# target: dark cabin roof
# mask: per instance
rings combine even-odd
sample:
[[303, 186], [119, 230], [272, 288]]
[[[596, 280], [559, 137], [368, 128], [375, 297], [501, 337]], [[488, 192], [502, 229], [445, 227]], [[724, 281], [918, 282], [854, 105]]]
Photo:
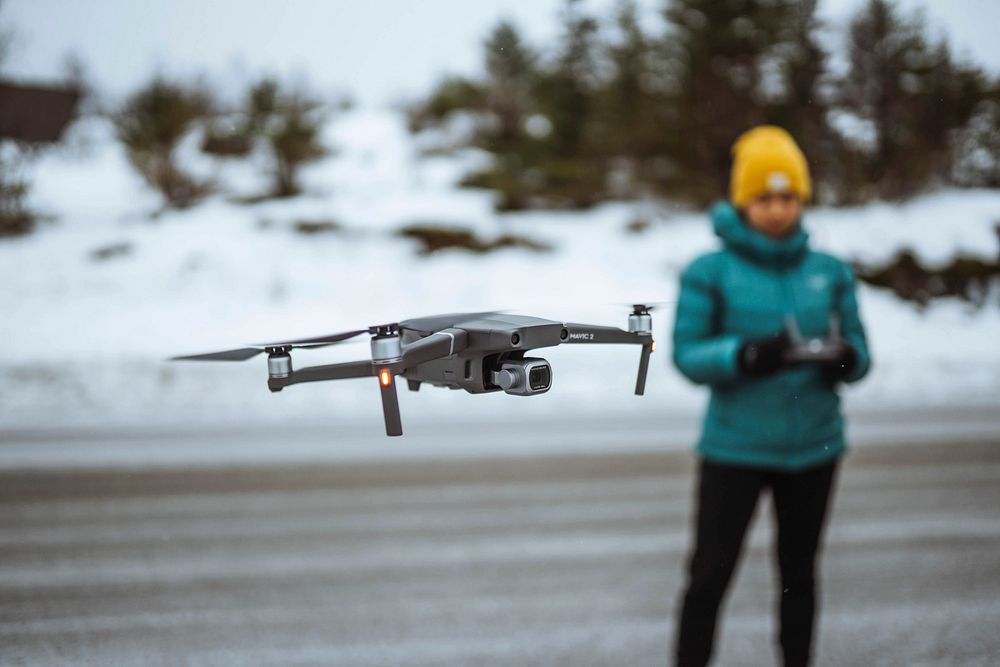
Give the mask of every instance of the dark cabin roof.
[[29, 143], [49, 143], [58, 141], [65, 128], [73, 117], [80, 95], [78, 90], [70, 88], [57, 88], [17, 84], [0, 80], [0, 139], [12, 139]]

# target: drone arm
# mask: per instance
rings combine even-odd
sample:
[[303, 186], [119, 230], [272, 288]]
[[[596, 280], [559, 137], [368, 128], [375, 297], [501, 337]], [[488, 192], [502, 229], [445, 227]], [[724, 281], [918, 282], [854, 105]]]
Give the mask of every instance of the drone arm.
[[619, 328], [584, 324], [566, 323], [565, 327], [568, 331], [568, 337], [564, 344], [647, 344], [651, 340], [649, 334], [625, 331]]
[[566, 328], [569, 334], [565, 343], [578, 344], [606, 344], [610, 343], [641, 344], [642, 348], [635, 389], [635, 395], [644, 395], [646, 380], [650, 356], [655, 344], [650, 333], [646, 332], [631, 332], [616, 328], [583, 324], [566, 323]]
[[464, 350], [467, 346], [467, 332], [460, 329], [451, 328], [433, 333], [410, 344], [403, 350], [401, 365], [405, 368], [411, 368], [422, 363], [456, 354]]
[[308, 367], [293, 371], [287, 378], [269, 378], [268, 385], [272, 391], [277, 391], [286, 386], [301, 383], [375, 376], [375, 372], [372, 362], [368, 360]]

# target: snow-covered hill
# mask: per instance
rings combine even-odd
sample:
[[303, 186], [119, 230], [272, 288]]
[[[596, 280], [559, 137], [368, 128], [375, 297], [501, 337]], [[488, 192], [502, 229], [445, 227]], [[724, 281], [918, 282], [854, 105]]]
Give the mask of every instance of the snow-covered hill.
[[[33, 168], [32, 207], [54, 218], [29, 237], [0, 242], [0, 421], [6, 427], [112, 424], [371, 420], [374, 429], [381, 428], [376, 387], [362, 380], [295, 387], [274, 396], [266, 390], [263, 358], [242, 364], [167, 364], [165, 356], [237, 347], [249, 342], [319, 334], [437, 312], [502, 308], [550, 318], [625, 326], [628, 301], [674, 301], [679, 270], [692, 258], [716, 244], [703, 213], [655, 203], [608, 204], [588, 212], [494, 214], [489, 193], [459, 189], [454, 182], [484, 155], [469, 151], [455, 156], [422, 158], [398, 112], [361, 110], [348, 113], [329, 126], [326, 139], [336, 153], [305, 172], [308, 195], [249, 206], [230, 202], [232, 194], [252, 194], [264, 188], [258, 164], [220, 165], [194, 153], [194, 140], [185, 148], [192, 168], [231, 187], [190, 210], [149, 218], [159, 202], [130, 169], [104, 120], [89, 120], [74, 126], [68, 147], [45, 155]], [[860, 300], [876, 364], [869, 379], [846, 392], [849, 406], [894, 409], [1000, 404], [1000, 309], [990, 306], [976, 313], [957, 301], [939, 301], [922, 313], [883, 291], [861, 287]], [[476, 397], [432, 388], [400, 395], [405, 421], [442, 420], [454, 414], [512, 420], [556, 414], [621, 417], [658, 411], [697, 412], [706, 393], [688, 384], [669, 364], [670, 306], [655, 312], [655, 331], [660, 342], [643, 399], [631, 395], [639, 352], [629, 347], [551, 349], [544, 354], [554, 365], [553, 390], [531, 400], [501, 395]], [[875, 262], [908, 245], [929, 262], [942, 262], [958, 251], [994, 258], [998, 251], [994, 227], [1000, 220], [1000, 191], [942, 191], [901, 206], [878, 204], [858, 209], [811, 210], [806, 223], [816, 246], [847, 258]], [[510, 248], [482, 256], [450, 250], [430, 257], [418, 256], [416, 243], [392, 234], [411, 222], [465, 227], [488, 239], [509, 231], [553, 246], [549, 253]], [[367, 341], [296, 354], [296, 366], [366, 357]], [[304, 235], [292, 228], [298, 222], [336, 222], [341, 231]], [[639, 217], [652, 223], [641, 233], [628, 233], [625, 226]]]

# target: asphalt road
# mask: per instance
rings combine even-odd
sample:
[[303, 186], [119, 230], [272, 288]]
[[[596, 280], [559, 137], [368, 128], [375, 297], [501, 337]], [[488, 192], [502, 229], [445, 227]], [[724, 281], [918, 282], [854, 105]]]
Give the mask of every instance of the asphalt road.
[[[101, 470], [0, 470], [0, 665], [666, 665], [688, 543], [694, 457], [675, 451], [408, 462], [340, 462]], [[824, 558], [817, 665], [1000, 665], [1000, 448], [998, 441], [861, 447], [848, 456], [835, 497]], [[716, 665], [777, 665], [774, 643], [775, 574], [770, 555], [770, 502], [759, 505], [749, 544], [724, 613]]]

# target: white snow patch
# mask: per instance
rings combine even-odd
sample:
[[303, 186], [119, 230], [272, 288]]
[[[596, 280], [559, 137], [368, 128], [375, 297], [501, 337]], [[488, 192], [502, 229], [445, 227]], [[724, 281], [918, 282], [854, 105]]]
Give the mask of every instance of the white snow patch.
[[[658, 341], [644, 398], [632, 395], [638, 350], [623, 346], [555, 348], [541, 351], [554, 365], [553, 390], [530, 400], [496, 395], [476, 397], [429, 387], [416, 394], [401, 392], [404, 419], [445, 420], [455, 415], [512, 420], [557, 414], [619, 417], [668, 410], [696, 414], [707, 395], [684, 380], [671, 366], [669, 338], [679, 271], [698, 254], [717, 246], [705, 215], [645, 202], [607, 204], [586, 212], [533, 212], [499, 215], [492, 210], [492, 194], [454, 185], [477, 154], [422, 158], [400, 112], [357, 110], [335, 117], [323, 135], [334, 153], [304, 171], [305, 195], [253, 205], [232, 204], [228, 194], [217, 194], [192, 209], [148, 219], [160, 200], [130, 168], [106, 121], [91, 119], [72, 130], [89, 136], [90, 153], [82, 157], [57, 150], [42, 157], [34, 167], [33, 206], [58, 218], [33, 236], [0, 242], [0, 340], [0, 419], [5, 427], [308, 420], [382, 422], [375, 388], [363, 380], [294, 387], [274, 396], [266, 390], [263, 358], [240, 364], [168, 364], [165, 357], [348, 329], [432, 313], [504, 309], [556, 319], [625, 326], [626, 302], [668, 301], [653, 315]], [[995, 405], [1000, 398], [1000, 310], [993, 305], [975, 312], [957, 301], [940, 301], [921, 312], [883, 291], [861, 287], [859, 297], [876, 364], [868, 380], [846, 391], [848, 407], [915, 409], [928, 406]], [[941, 264], [957, 253], [996, 257], [1000, 191], [940, 191], [904, 204], [810, 210], [806, 221], [817, 247], [848, 259], [877, 263], [910, 246], [926, 263]], [[548, 254], [512, 248], [482, 256], [449, 250], [426, 259], [416, 255], [416, 243], [393, 235], [394, 229], [415, 222], [466, 227], [487, 239], [509, 231], [554, 246]], [[297, 367], [368, 356], [367, 343], [360, 342], [295, 355]], [[260, 176], [244, 164], [217, 169], [232, 191], [247, 194], [261, 187]], [[299, 220], [336, 222], [344, 231], [305, 236], [291, 229]], [[639, 215], [653, 223], [644, 233], [627, 234], [624, 226]], [[93, 251], [121, 243], [126, 253], [98, 262]]]

